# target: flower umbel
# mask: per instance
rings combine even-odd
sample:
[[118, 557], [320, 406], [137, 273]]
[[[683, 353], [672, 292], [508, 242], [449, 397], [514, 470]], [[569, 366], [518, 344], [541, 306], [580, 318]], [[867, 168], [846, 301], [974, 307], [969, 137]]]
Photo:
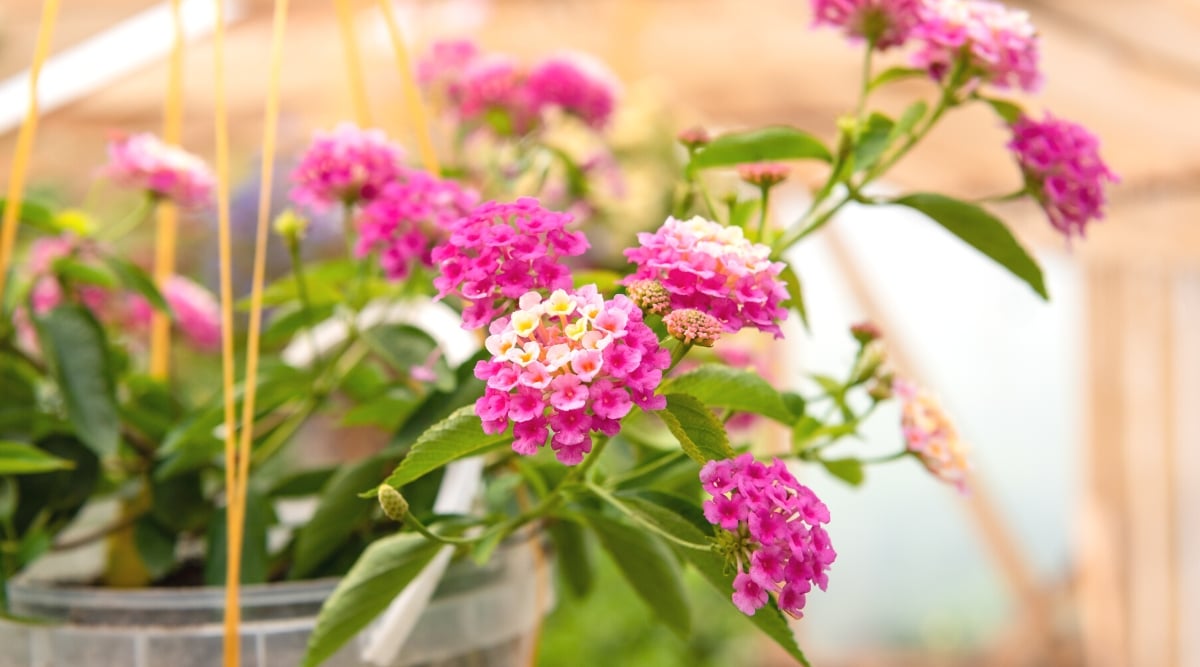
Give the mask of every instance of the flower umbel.
[[969, 467], [964, 443], [960, 440], [956, 428], [937, 401], [927, 392], [906, 381], [896, 380], [893, 386], [894, 394], [901, 399], [901, 428], [908, 448], [933, 475], [965, 492]]
[[1055, 118], [1048, 113], [1042, 122], [1023, 116], [1012, 125], [1012, 138], [1008, 145], [1015, 155], [1030, 189], [1045, 211], [1052, 225], [1069, 238], [1075, 234], [1083, 238], [1089, 221], [1102, 219], [1105, 202], [1105, 185], [1118, 182], [1118, 177], [1109, 169], [1100, 156], [1098, 138], [1080, 125]]
[[654, 233], [638, 233], [640, 246], [625, 251], [626, 257], [637, 266], [636, 273], [624, 282], [629, 285], [641, 280], [658, 280], [671, 295], [672, 310], [690, 308], [706, 312], [718, 320], [727, 332], [734, 332], [748, 326], [783, 337], [778, 324], [787, 314], [781, 304], [787, 299], [787, 286], [777, 277], [785, 265], [769, 260], [769, 247], [746, 240], [740, 227], [727, 227], [699, 217], [686, 221], [670, 218]]
[[469, 304], [463, 310], [463, 328], [474, 329], [489, 324], [510, 310], [517, 299], [531, 290], [552, 290], [571, 287], [570, 271], [560, 262], [561, 258], [580, 255], [589, 247], [586, 237], [579, 231], [568, 231], [564, 228], [573, 218], [568, 214], [543, 209], [535, 198], [522, 197], [512, 203], [486, 202], [452, 224], [448, 240], [435, 248], [430, 258], [440, 267], [440, 275], [433, 280], [439, 299], [454, 293]]
[[670, 335], [686, 344], [693, 344], [703, 347], [712, 347], [719, 338], [722, 331], [722, 324], [713, 317], [701, 311], [693, 309], [682, 309], [670, 312], [663, 321]]
[[704, 503], [703, 511], [709, 522], [728, 532], [719, 535], [717, 545], [736, 566], [737, 572], [734, 582], [733, 603], [745, 614], [752, 615], [767, 602], [768, 594], [774, 594], [781, 610], [796, 618], [801, 617], [807, 594], [815, 584], [823, 591], [827, 585], [827, 570], [837, 557], [823, 525], [829, 522], [828, 508], [809, 489], [798, 482], [780, 459], [774, 459], [770, 466], [756, 460], [748, 453], [736, 458], [707, 462], [699, 474], [704, 490], [713, 497]]
[[215, 179], [205, 163], [200, 158], [177, 147], [164, 143], [152, 134], [145, 133], [123, 136], [109, 143], [109, 163], [104, 170], [110, 178], [124, 186], [144, 191], [154, 197], [168, 199], [183, 208], [194, 209], [204, 207], [210, 202], [215, 185]]
[[331, 132], [317, 134], [291, 175], [293, 186], [291, 197], [292, 201], [315, 212], [321, 212], [338, 203], [352, 205], [369, 201], [379, 195], [385, 185], [398, 177], [402, 168], [403, 151], [400, 147], [390, 142], [381, 130], [362, 130], [351, 124], [341, 124]]
[[928, 69], [934, 78], [940, 80], [952, 70], [957, 59], [965, 56], [968, 76], [1002, 88], [1015, 88], [1034, 93], [1041, 83], [1037, 34], [1026, 12], [1010, 9], [999, 3], [986, 0], [928, 0], [923, 4], [922, 21], [913, 29], [913, 36], [922, 42], [921, 48], [914, 56], [914, 65]]
[[842, 28], [849, 37], [870, 40], [876, 49], [883, 50], [903, 44], [919, 21], [923, 0], [813, 0], [814, 24]]
[[576, 116], [595, 129], [601, 129], [606, 126], [615, 108], [618, 85], [616, 78], [602, 63], [578, 53], [571, 53], [548, 58], [530, 70], [527, 83], [534, 106], [539, 109], [557, 107]]
[[499, 433], [513, 423], [513, 450], [522, 455], [534, 455], [549, 439], [560, 463], [576, 466], [591, 449], [591, 431], [613, 436], [620, 430], [620, 421], [635, 405], [651, 411], [666, 406], [663, 397], [654, 394], [670, 361], [670, 353], [660, 347], [652, 330], [642, 322], [642, 312], [622, 294], [606, 302], [593, 284], [574, 291], [556, 290], [546, 299], [534, 291], [521, 296], [518, 310], [492, 323], [486, 345], [493, 359], [477, 363], [474, 375], [488, 384], [484, 394], [476, 403], [476, 414], [482, 419], [484, 432]]

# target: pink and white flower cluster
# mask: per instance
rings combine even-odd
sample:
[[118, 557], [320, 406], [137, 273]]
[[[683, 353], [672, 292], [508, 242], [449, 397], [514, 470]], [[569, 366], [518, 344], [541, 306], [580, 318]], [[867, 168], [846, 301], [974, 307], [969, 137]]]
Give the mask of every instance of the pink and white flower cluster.
[[447, 238], [455, 221], [468, 214], [477, 203], [477, 194], [456, 181], [437, 178], [419, 170], [403, 169], [396, 181], [385, 184], [380, 193], [362, 208], [356, 220], [359, 235], [356, 252], [360, 258], [377, 251], [380, 265], [389, 279], [403, 281], [417, 264], [432, 267], [431, 253], [434, 246]]
[[636, 405], [650, 411], [665, 407], [665, 399], [654, 393], [670, 363], [670, 352], [660, 347], [653, 331], [643, 322], [641, 311], [622, 294], [606, 302], [593, 284], [574, 291], [556, 290], [547, 298], [532, 290], [520, 297], [518, 310], [493, 322], [485, 344], [493, 359], [477, 363], [474, 375], [488, 384], [475, 409], [486, 433], [500, 433], [513, 423], [513, 451], [523, 455], [533, 455], [549, 440], [559, 462], [576, 466], [591, 449], [591, 432], [614, 436], [620, 429], [620, 421]]
[[330, 133], [318, 133], [291, 175], [293, 186], [290, 197], [294, 203], [315, 212], [323, 212], [335, 204], [358, 204], [370, 201], [379, 195], [387, 184], [397, 179], [403, 169], [404, 150], [391, 142], [380, 129], [363, 130], [351, 124], [341, 124]]
[[907, 39], [920, 20], [923, 0], [813, 0], [814, 24], [843, 28], [850, 38], [873, 40], [874, 49], [884, 50], [902, 45]]
[[215, 186], [215, 179], [208, 167], [200, 158], [177, 147], [165, 143], [150, 133], [142, 133], [119, 137], [108, 143], [109, 161], [104, 172], [118, 184], [146, 192], [152, 197], [167, 199], [184, 209], [199, 209], [210, 203]]
[[811, 490], [799, 483], [780, 459], [774, 459], [770, 465], [757, 461], [748, 453], [736, 458], [707, 462], [699, 473], [703, 487], [713, 498], [704, 502], [703, 509], [707, 521], [731, 533], [717, 543], [727, 546], [727, 555], [735, 560], [737, 568], [732, 599], [736, 607], [749, 616], [767, 603], [769, 595], [774, 594], [780, 610], [795, 617], [801, 617], [807, 594], [815, 584], [823, 591], [827, 585], [827, 571], [837, 556], [822, 525], [830, 521], [829, 511]]
[[468, 303], [463, 311], [462, 328], [475, 329], [487, 325], [511, 310], [515, 301], [531, 290], [550, 290], [571, 288], [572, 281], [569, 269], [560, 262], [562, 258], [581, 255], [590, 247], [582, 232], [565, 230], [573, 218], [568, 214], [545, 210], [535, 198], [523, 197], [511, 203], [486, 202], [452, 224], [448, 239], [432, 251], [430, 259], [441, 268], [433, 283], [440, 299], [454, 293]]
[[927, 392], [906, 381], [896, 380], [893, 386], [894, 393], [901, 400], [901, 428], [909, 450], [933, 475], [965, 492], [968, 479], [969, 465], [964, 444], [961, 440], [954, 425], [939, 403]]
[[461, 120], [478, 122], [486, 119], [489, 113], [498, 112], [506, 115], [512, 132], [523, 134], [535, 128], [543, 112], [556, 108], [573, 115], [595, 129], [603, 129], [608, 123], [614, 110], [619, 86], [615, 77], [604, 65], [581, 54], [572, 53], [553, 56], [529, 68], [507, 55], [482, 52], [470, 42], [438, 42], [418, 64], [418, 79], [435, 95], [445, 100]]
[[778, 323], [787, 315], [781, 304], [789, 298], [786, 286], [778, 277], [785, 265], [769, 260], [770, 250], [767, 246], [749, 241], [740, 227], [723, 225], [698, 217], [685, 221], [671, 217], [654, 233], [638, 233], [639, 246], [625, 251], [626, 257], [637, 266], [636, 273], [625, 280], [626, 286], [641, 280], [657, 280], [670, 293], [672, 310], [689, 308], [706, 312], [721, 322], [726, 332], [734, 332], [748, 326], [783, 337]]
[[914, 56], [915, 65], [929, 70], [932, 76], [939, 80], [949, 74], [960, 55], [965, 54], [971, 77], [1004, 88], [1017, 88], [1029, 92], [1037, 91], [1041, 82], [1041, 74], [1038, 67], [1039, 55], [1037, 35], [1027, 12], [1011, 9], [999, 3], [988, 0], [925, 0], [921, 20], [911, 33], [922, 45]]
[[1012, 139], [1007, 146], [1014, 152], [1028, 184], [1046, 212], [1053, 226], [1069, 238], [1073, 235], [1084, 236], [1088, 222], [1103, 218], [1106, 183], [1115, 183], [1119, 178], [1106, 166], [1099, 153], [1099, 142], [1096, 136], [1078, 124], [1055, 118], [1048, 113], [1042, 122], [1023, 116], [1012, 125]]

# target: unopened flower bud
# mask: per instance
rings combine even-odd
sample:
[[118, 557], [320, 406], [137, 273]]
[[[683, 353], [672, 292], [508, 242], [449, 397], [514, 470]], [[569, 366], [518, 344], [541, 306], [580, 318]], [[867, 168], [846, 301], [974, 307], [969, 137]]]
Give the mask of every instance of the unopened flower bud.
[[691, 151], [706, 145], [710, 142], [710, 138], [706, 130], [701, 127], [697, 126], [681, 131], [677, 136], [678, 141]]
[[96, 226], [93, 218], [84, 211], [77, 209], [67, 209], [58, 213], [54, 218], [54, 225], [61, 230], [71, 232], [77, 235], [84, 236], [88, 235], [95, 230]]
[[308, 219], [296, 213], [291, 209], [286, 209], [275, 218], [273, 225], [276, 232], [281, 236], [287, 239], [298, 240], [302, 240], [305, 236], [309, 223]]
[[395, 521], [400, 522], [404, 521], [409, 509], [409, 504], [400, 492], [394, 487], [388, 484], [383, 484], [378, 491], [378, 499], [381, 507], [385, 515], [389, 518]]
[[880, 370], [873, 379], [867, 388], [867, 392], [871, 399], [876, 402], [880, 402], [889, 400], [894, 396], [895, 392], [894, 388], [895, 378], [894, 373], [889, 369], [885, 368]]
[[669, 334], [684, 343], [697, 345], [703, 347], [712, 347], [719, 338], [722, 331], [722, 324], [711, 315], [695, 309], [682, 309], [670, 312], [663, 320]]
[[872, 322], [868, 321], [864, 321], [855, 324], [850, 327], [850, 331], [853, 336], [860, 344], [865, 345], [873, 341], [882, 337], [882, 331]]
[[627, 293], [630, 299], [644, 312], [660, 315], [666, 314], [670, 307], [670, 294], [658, 280], [638, 280], [628, 286]]
[[786, 180], [790, 172], [790, 168], [786, 165], [778, 163], [761, 162], [738, 165], [737, 172], [742, 180], [752, 185], [762, 188], [770, 188]]
[[876, 340], [869, 343], [864, 346], [852, 371], [851, 384], [857, 384], [870, 380], [887, 359], [886, 350], [882, 342]]

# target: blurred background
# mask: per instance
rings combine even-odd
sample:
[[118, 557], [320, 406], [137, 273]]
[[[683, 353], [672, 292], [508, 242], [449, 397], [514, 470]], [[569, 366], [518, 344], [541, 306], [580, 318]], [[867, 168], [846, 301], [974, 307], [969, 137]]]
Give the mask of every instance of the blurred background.
[[[1044, 94], [1026, 104], [1084, 124], [1101, 137], [1104, 156], [1123, 181], [1113, 190], [1108, 218], [1083, 241], [1066, 246], [1033, 206], [1006, 204], [997, 209], [1043, 262], [1053, 300], [1048, 304], [911, 212], [849, 210], [795, 256], [806, 283], [812, 332], [788, 332], [785, 373], [843, 367], [855, 352], [845, 326], [869, 316], [886, 330], [898, 365], [927, 382], [946, 404], [973, 448], [976, 490], [962, 498], [908, 463], [871, 469], [868, 485], [851, 490], [815, 470], [806, 480], [833, 509], [832, 538], [839, 552], [828, 594], [813, 595], [796, 631], [816, 665], [1200, 665], [1200, 221], [1200, 5], [1193, 0], [1032, 0], [1009, 3], [1030, 11], [1043, 37]], [[415, 50], [443, 37], [467, 37], [524, 59], [568, 48], [589, 52], [606, 61], [627, 85], [614, 146], [669, 146], [676, 131], [698, 123], [716, 131], [770, 123], [793, 124], [831, 139], [836, 116], [853, 106], [860, 52], [831, 30], [810, 31], [809, 3], [799, 0], [402, 0], [396, 4]], [[171, 42], [168, 3], [157, 0], [65, 0], [43, 83], [43, 116], [31, 171], [31, 187], [70, 202], [96, 197], [96, 172], [111, 132], [159, 129]], [[595, 596], [563, 605], [547, 621], [541, 658], [544, 665], [786, 665], [721, 596], [697, 585], [692, 594], [705, 610], [689, 643], [658, 627], [606, 565]], [[294, 154], [317, 130], [353, 116], [333, 0], [292, 0], [283, 74], [281, 155]], [[1013, 190], [1020, 177], [1003, 147], [1006, 131], [982, 107], [954, 114], [893, 171], [893, 186], [975, 198]], [[236, 0], [227, 11], [231, 127], [236, 181], [257, 170], [271, 5], [264, 0]], [[41, 1], [5, 0], [0, 5], [0, 165], [10, 165]], [[184, 147], [209, 158], [212, 152], [212, 2], [183, 2], [190, 31], [185, 66]], [[411, 141], [390, 44], [375, 1], [351, 0], [376, 123], [403, 141]], [[879, 413], [869, 425], [866, 449], [887, 454], [899, 444], [896, 413]], [[790, 221], [821, 174], [801, 171], [773, 213]], [[931, 89], [918, 82], [890, 87], [872, 100], [890, 114]], [[656, 192], [651, 171], [630, 177], [628, 209]], [[189, 259], [198, 266], [208, 260], [199, 249]]]

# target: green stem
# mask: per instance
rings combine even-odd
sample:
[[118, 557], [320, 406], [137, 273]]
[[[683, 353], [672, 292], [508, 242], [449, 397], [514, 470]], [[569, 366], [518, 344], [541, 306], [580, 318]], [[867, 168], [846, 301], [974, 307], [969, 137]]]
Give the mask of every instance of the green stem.
[[759, 243], [763, 243], [765, 240], [766, 221], [768, 216], [769, 206], [769, 197], [771, 188], [765, 185], [761, 190], [760, 211], [758, 223], [757, 236], [755, 240]]
[[711, 551], [712, 546], [694, 543], [674, 536], [661, 529], [656, 525], [630, 510], [620, 500], [603, 488], [589, 482], [586, 487], [594, 494], [604, 500], [639, 524], [660, 537], [677, 545], [694, 550]]
[[717, 210], [712, 201], [707, 187], [702, 177], [697, 176], [693, 182], [696, 188], [700, 193], [711, 218], [715, 222], [719, 221]]
[[155, 197], [148, 193], [140, 199], [137, 207], [123, 218], [114, 224], [106, 227], [96, 235], [108, 240], [120, 239], [144, 222], [154, 207]]
[[859, 460], [865, 464], [878, 464], [890, 462], [904, 458], [910, 455], [910, 451], [906, 449], [888, 455], [872, 458], [864, 458]]
[[304, 266], [301, 256], [299, 240], [296, 236], [290, 235], [285, 238], [293, 272], [296, 278], [297, 292], [307, 327], [306, 332], [309, 344], [313, 351], [314, 359], [313, 367], [320, 372], [324, 365], [323, 355], [317, 343], [314, 332], [316, 324], [311, 301], [307, 287], [307, 283], [304, 273]]
[[479, 538], [452, 537], [436, 534], [429, 529], [418, 519], [411, 512], [405, 516], [404, 522], [429, 540], [449, 545], [455, 545], [472, 544], [478, 541]]
[[864, 57], [862, 62], [861, 79], [861, 86], [855, 116], [860, 119], [863, 117], [870, 90], [871, 75], [872, 69], [872, 59], [875, 41], [874, 39], [869, 39], [866, 47]]

